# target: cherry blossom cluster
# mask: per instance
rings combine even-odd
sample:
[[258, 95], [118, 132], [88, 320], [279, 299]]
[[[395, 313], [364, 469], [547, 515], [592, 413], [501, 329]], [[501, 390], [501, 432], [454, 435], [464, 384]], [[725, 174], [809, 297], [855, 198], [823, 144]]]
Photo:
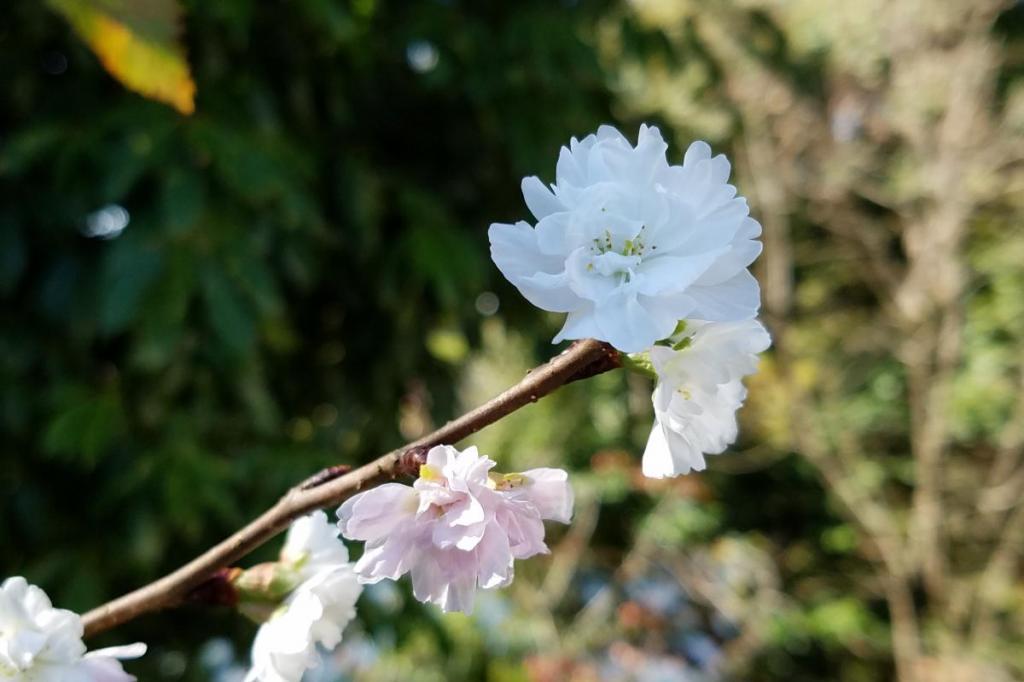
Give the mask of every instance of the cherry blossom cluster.
[[475, 590], [507, 586], [514, 577], [513, 561], [549, 552], [544, 540], [544, 519], [568, 523], [572, 515], [573, 495], [565, 470], [544, 468], [513, 474], [494, 473], [495, 462], [471, 447], [461, 451], [445, 444], [431, 449], [414, 485], [385, 484], [348, 499], [338, 511], [343, 536], [366, 543], [364, 554], [354, 567], [361, 583], [375, 583], [385, 579], [395, 580], [409, 572], [415, 598], [440, 606], [443, 611], [472, 612]]
[[[306, 670], [318, 666], [317, 644], [330, 651], [340, 643], [345, 626], [356, 616], [355, 605], [363, 589], [349, 563], [347, 548], [339, 538], [339, 530], [321, 510], [294, 522], [290, 528], [278, 562], [257, 567], [237, 577], [234, 583], [239, 590], [243, 608], [258, 621], [265, 618], [256, 635], [252, 650], [252, 666], [244, 682], [299, 682]], [[262, 613], [270, 606], [269, 617]]]
[[[470, 447], [462, 451], [443, 444], [429, 450], [414, 485], [391, 483], [372, 488], [347, 500], [338, 510], [338, 525], [330, 523], [325, 513], [319, 511], [293, 522], [278, 561], [253, 567], [231, 579], [242, 611], [261, 623], [252, 648], [252, 664], [244, 682], [299, 682], [306, 671], [319, 665], [318, 646], [330, 651], [340, 643], [345, 626], [355, 617], [355, 606], [364, 585], [411, 574], [414, 597], [439, 606], [444, 611], [471, 612], [476, 589], [491, 589], [508, 585], [514, 577], [513, 561], [548, 552], [544, 539], [544, 519], [568, 523], [572, 515], [573, 496], [565, 470], [541, 468], [511, 475], [494, 472], [495, 462]], [[366, 543], [362, 557], [353, 565], [339, 535]]]
[[[534, 306], [567, 316], [554, 340], [592, 338], [607, 342], [623, 354], [623, 365], [653, 375], [655, 421], [643, 455], [642, 470], [648, 477], [663, 478], [706, 468], [705, 455], [722, 453], [737, 437], [736, 414], [747, 394], [742, 379], [756, 371], [759, 354], [770, 346], [770, 337], [757, 319], [760, 291], [748, 268], [760, 253], [760, 227], [729, 181], [730, 163], [701, 141], [690, 145], [680, 166], [667, 163], [667, 146], [656, 128], [641, 126], [635, 147], [614, 128], [606, 126], [561, 150], [551, 187], [532, 176], [522, 181], [523, 195], [537, 223], [493, 224], [489, 232], [492, 258], [500, 270]], [[329, 651], [339, 644], [365, 585], [410, 576], [414, 598], [446, 611], [472, 612], [476, 591], [505, 587], [513, 581], [515, 561], [547, 553], [544, 521], [570, 522], [574, 496], [565, 470], [544, 467], [513, 474], [495, 472], [496, 462], [473, 448], [438, 445], [428, 450], [413, 484], [387, 483], [352, 496], [339, 507], [335, 524], [320, 510], [293, 522], [277, 561], [223, 572], [231, 603], [260, 624], [252, 648], [252, 662], [244, 682], [297, 682], [319, 662], [318, 647]], [[0, 682], [125, 682], [136, 679], [124, 671], [119, 660], [142, 656], [145, 644], [86, 652], [81, 617], [69, 611], [53, 608], [44, 591], [15, 576], [0, 585]], [[342, 537], [365, 543], [361, 557], [352, 564]]]
[[728, 182], [731, 165], [723, 155], [713, 156], [707, 143], [696, 141], [686, 150], [681, 166], [667, 163], [667, 145], [657, 128], [643, 125], [635, 146], [609, 125], [562, 149], [556, 166], [556, 182], [547, 188], [537, 177], [526, 177], [521, 185], [525, 200], [537, 223], [493, 224], [489, 231], [492, 259], [501, 271], [531, 303], [547, 311], [568, 314], [554, 341], [595, 337], [630, 355], [630, 365], [652, 368], [658, 380], [653, 397], [656, 419], [643, 459], [644, 474], [659, 478], [705, 469], [704, 455], [721, 453], [737, 437], [736, 413], [746, 395], [741, 379], [756, 370], [757, 354], [770, 346], [768, 334], [756, 319], [760, 296], [758, 283], [747, 268], [761, 252], [760, 225], [750, 217], [747, 203]]

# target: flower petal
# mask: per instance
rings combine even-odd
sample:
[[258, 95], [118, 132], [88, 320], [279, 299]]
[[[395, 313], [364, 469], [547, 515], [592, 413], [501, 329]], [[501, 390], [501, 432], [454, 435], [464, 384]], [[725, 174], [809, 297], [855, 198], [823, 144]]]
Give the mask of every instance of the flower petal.
[[757, 280], [745, 269], [730, 279], [712, 286], [691, 286], [687, 293], [692, 297], [696, 305], [692, 313], [695, 318], [713, 321], [728, 321], [748, 319], [755, 317], [760, 306], [760, 289]]
[[372, 541], [389, 536], [400, 525], [407, 522], [415, 513], [418, 497], [414, 489], [405, 485], [394, 483], [388, 483], [356, 495], [345, 501], [337, 511], [341, 531], [347, 539]]
[[568, 475], [566, 471], [554, 468], [536, 468], [521, 473], [526, 480], [524, 485], [513, 490], [514, 496], [521, 499], [525, 499], [535, 506], [541, 518], [566, 523], [571, 521], [574, 503], [574, 497], [572, 488], [568, 481]]
[[566, 210], [565, 206], [535, 175], [523, 179], [521, 188], [527, 206], [537, 219], [541, 220], [551, 214]]

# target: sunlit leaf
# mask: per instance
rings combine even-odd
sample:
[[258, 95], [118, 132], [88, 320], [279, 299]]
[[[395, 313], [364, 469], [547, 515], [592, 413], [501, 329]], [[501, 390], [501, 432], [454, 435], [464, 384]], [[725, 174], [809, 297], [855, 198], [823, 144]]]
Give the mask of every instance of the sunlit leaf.
[[97, 55], [105, 68], [125, 86], [147, 97], [170, 104], [183, 114], [191, 114], [194, 110], [195, 87], [183, 48], [178, 39], [181, 13], [177, 0], [48, 0], [49, 4], [63, 15]]

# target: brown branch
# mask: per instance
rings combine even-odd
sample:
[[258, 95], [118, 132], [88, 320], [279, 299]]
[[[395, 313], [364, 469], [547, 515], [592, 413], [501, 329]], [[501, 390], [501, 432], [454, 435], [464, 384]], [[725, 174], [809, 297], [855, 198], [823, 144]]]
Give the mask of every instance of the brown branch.
[[343, 475], [336, 476], [336, 468], [329, 468], [295, 486], [273, 506], [240, 530], [182, 567], [148, 585], [89, 611], [83, 618], [86, 636], [96, 635], [147, 613], [178, 605], [194, 589], [222, 569], [239, 560], [287, 528], [293, 520], [314, 510], [335, 505], [359, 491], [408, 472], [411, 458], [420, 458], [428, 446], [454, 443], [570, 382], [605, 372], [618, 366], [618, 353], [607, 344], [589, 339], [574, 344], [567, 350], [541, 367], [534, 369], [520, 382], [485, 404], [450, 422], [424, 437]]
[[301, 482], [296, 487], [301, 490], [308, 490], [319, 486], [329, 481], [351, 472], [352, 468], [350, 465], [340, 464], [325, 468]]

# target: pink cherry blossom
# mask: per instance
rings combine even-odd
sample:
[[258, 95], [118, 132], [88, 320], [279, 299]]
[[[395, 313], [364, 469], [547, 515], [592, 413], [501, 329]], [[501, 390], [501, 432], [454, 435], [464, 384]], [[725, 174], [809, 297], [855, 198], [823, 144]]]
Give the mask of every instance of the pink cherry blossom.
[[412, 487], [391, 482], [349, 498], [338, 511], [342, 534], [349, 539], [366, 541], [365, 552], [354, 568], [362, 583], [375, 583], [385, 579], [396, 580], [407, 572], [411, 575], [414, 595], [418, 600], [437, 604], [445, 611], [471, 612], [475, 590], [507, 586], [514, 577], [513, 562], [550, 551], [544, 541], [543, 519], [568, 523], [572, 513], [573, 498], [566, 471], [545, 468], [505, 475], [491, 471], [496, 462], [479, 454], [474, 446], [462, 451], [447, 445], [432, 447]]

